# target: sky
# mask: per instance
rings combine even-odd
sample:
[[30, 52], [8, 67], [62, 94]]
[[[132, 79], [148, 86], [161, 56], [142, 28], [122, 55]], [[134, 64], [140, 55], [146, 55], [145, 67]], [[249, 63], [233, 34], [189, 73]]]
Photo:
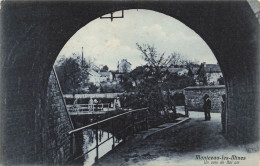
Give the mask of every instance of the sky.
[[[115, 70], [118, 62], [122, 59], [127, 59], [132, 65], [132, 70], [137, 66], [146, 64], [141, 55], [140, 51], [137, 50], [136, 43], [153, 45], [159, 53], [165, 52], [166, 56], [174, 52], [178, 53], [191, 60], [208, 63], [209, 64], [216, 64], [217, 60], [211, 50], [201, 37], [195, 32], [184, 24], [179, 21], [178, 20], [164, 14], [149, 10], [132, 9], [132, 10], [124, 10], [124, 18], [114, 19], [111, 23], [111, 19], [102, 19], [98, 18], [89, 23], [76, 32], [68, 41], [59, 53], [57, 60], [63, 55], [66, 57], [70, 57], [74, 53], [82, 55], [81, 54], [83, 46], [84, 58], [90, 59], [89, 58], [95, 59], [95, 63], [97, 66], [102, 65], [107, 65], [110, 70]], [[122, 12], [116, 12], [115, 15], [119, 16]]]

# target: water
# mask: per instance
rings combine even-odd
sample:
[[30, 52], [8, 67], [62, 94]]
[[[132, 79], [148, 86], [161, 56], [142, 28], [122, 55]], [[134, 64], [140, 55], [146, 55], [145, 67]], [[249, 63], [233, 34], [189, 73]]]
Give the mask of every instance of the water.
[[[104, 141], [106, 141], [106, 142], [104, 144], [100, 145], [98, 149], [99, 151], [99, 158], [100, 158], [110, 151], [111, 150], [112, 150], [113, 141], [112, 137], [111, 139], [107, 141], [107, 139], [112, 136], [112, 134], [101, 130], [98, 131], [99, 144], [100, 144]], [[83, 146], [82, 148], [84, 154], [96, 146], [96, 136], [94, 131], [90, 129], [83, 131]], [[96, 149], [93, 150], [87, 154], [84, 155], [84, 166], [90, 166], [95, 163], [96, 151]], [[115, 137], [115, 146], [117, 146], [123, 140], [117, 140]]]

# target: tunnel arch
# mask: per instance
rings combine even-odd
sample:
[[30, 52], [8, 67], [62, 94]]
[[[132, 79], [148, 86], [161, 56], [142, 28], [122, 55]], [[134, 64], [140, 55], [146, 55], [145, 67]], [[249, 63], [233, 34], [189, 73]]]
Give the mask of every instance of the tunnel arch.
[[[124, 9], [131, 9], [135, 8], [153, 10], [170, 16], [180, 21], [195, 31], [209, 46], [216, 57], [222, 70], [226, 83], [228, 118], [227, 129], [228, 131], [227, 138], [235, 142], [243, 144], [252, 142], [259, 139], [258, 131], [259, 107], [257, 106], [259, 93], [259, 51], [258, 53], [259, 25], [258, 20], [249, 5], [246, 1], [230, 2], [203, 1], [198, 3], [190, 1], [142, 1], [86, 2], [13, 2], [3, 2], [1, 8], [1, 35], [2, 39], [1, 52], [1, 116], [2, 136], [1, 145], [4, 145], [3, 150], [5, 151], [4, 158], [12, 158], [13, 154], [13, 150], [17, 147], [22, 147], [15, 152], [19, 159], [13, 159], [14, 163], [24, 158], [29, 161], [33, 162], [42, 161], [44, 155], [41, 150], [44, 146], [42, 140], [38, 138], [44, 131], [44, 119], [47, 116], [44, 114], [47, 84], [50, 73], [55, 60], [60, 50], [74, 33], [89, 22], [107, 13]], [[9, 118], [16, 118], [16, 123], [11, 122]], [[35, 148], [34, 152], [25, 147]], [[13, 134], [18, 131], [19, 133]]]

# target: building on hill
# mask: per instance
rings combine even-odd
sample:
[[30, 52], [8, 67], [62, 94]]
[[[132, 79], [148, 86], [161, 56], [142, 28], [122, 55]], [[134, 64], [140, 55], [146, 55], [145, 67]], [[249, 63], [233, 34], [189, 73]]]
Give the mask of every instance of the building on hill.
[[101, 70], [100, 67], [97, 66], [93, 64], [90, 68], [92, 70], [96, 72], [99, 72]]
[[131, 66], [132, 64], [131, 63], [126, 60], [128, 59], [122, 59], [120, 63], [118, 61], [118, 65], [117, 68], [119, 73], [126, 73], [131, 71]]
[[[202, 75], [204, 76], [206, 81], [206, 85], [217, 85], [221, 84], [219, 82], [219, 78], [223, 77], [223, 75], [221, 71], [220, 66], [217, 64], [206, 64], [205, 62], [201, 64], [200, 68], [199, 68], [194, 76], [197, 85], [201, 85], [201, 81], [199, 80]], [[205, 83], [202, 84], [205, 85]]]
[[214, 85], [219, 85], [219, 83], [218, 79], [221, 77], [223, 77], [223, 75], [221, 71], [220, 66], [217, 64], [206, 64], [205, 71], [206, 71], [206, 75], [208, 80], [209, 85], [213, 84]]
[[186, 75], [187, 74], [189, 70], [185, 68], [172, 68], [172, 67], [167, 70], [171, 73], [175, 73], [179, 75], [179, 76]]
[[107, 81], [107, 77], [102, 76], [101, 74], [91, 69], [88, 71], [89, 75], [88, 80], [89, 82], [95, 84], [93, 85], [99, 86], [101, 82], [103, 82]]
[[107, 79], [107, 81], [112, 81], [113, 80], [113, 76], [111, 72], [107, 71], [105, 72], [100, 72], [98, 73], [102, 76], [100, 77], [106, 77]]

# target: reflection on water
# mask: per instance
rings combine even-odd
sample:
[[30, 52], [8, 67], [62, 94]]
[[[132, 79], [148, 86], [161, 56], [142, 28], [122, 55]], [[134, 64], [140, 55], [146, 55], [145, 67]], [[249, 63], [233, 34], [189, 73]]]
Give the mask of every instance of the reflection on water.
[[[99, 146], [98, 150], [99, 152], [99, 158], [100, 158], [104, 155], [111, 150], [112, 150], [113, 141], [112, 137], [111, 139], [107, 141], [106, 140], [112, 136], [112, 134], [101, 130], [99, 130], [98, 133], [98, 139], [99, 137], [98, 143], [100, 144], [105, 141], [106, 141], [105, 143]], [[83, 141], [84, 141], [82, 149], [84, 154], [85, 153], [87, 152], [96, 146], [96, 135], [94, 130], [89, 129], [83, 131]], [[91, 166], [93, 163], [94, 165], [96, 154], [96, 149], [95, 149], [90, 152], [84, 155], [84, 166]], [[115, 146], [119, 144], [122, 140], [117, 140], [115, 137]]]

